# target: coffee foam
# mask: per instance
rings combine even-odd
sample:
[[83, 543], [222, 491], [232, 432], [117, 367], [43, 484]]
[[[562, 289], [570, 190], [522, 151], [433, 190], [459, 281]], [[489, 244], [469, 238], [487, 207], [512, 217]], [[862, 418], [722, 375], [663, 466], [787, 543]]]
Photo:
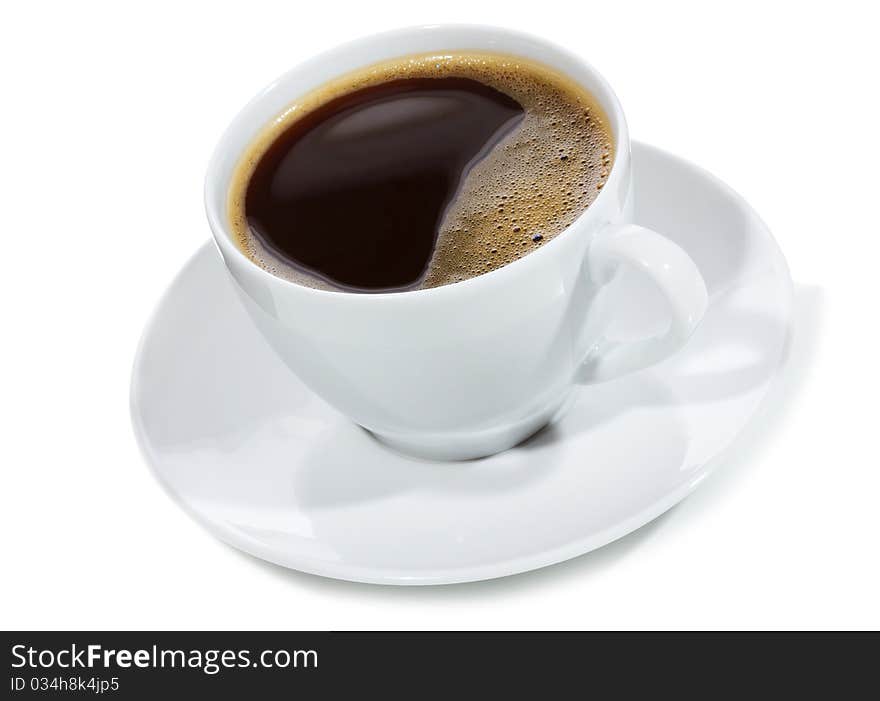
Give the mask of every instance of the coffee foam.
[[445, 213], [427, 272], [418, 288], [429, 288], [458, 282], [507, 265], [557, 237], [594, 201], [606, 181], [615, 154], [606, 116], [591, 94], [551, 68], [519, 57], [485, 53], [457, 52], [408, 57], [377, 64], [335, 79], [294, 102], [254, 140], [235, 170], [228, 197], [228, 215], [238, 246], [251, 259], [272, 274], [313, 288], [334, 289], [328, 283], [282, 260], [251, 235], [244, 208], [248, 182], [261, 156], [280, 134], [304, 114], [341, 95], [384, 82], [409, 78], [461, 77], [474, 79], [508, 94], [523, 106], [525, 114], [522, 124], [472, 167]]

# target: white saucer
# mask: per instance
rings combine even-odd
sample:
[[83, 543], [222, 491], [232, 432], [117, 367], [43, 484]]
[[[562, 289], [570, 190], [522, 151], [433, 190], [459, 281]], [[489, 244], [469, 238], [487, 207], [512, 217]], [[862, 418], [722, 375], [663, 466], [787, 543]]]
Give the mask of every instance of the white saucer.
[[[245, 317], [213, 245], [203, 246], [174, 281], [148, 325], [134, 367], [131, 396], [134, 427], [145, 456], [161, 482], [183, 507], [220, 539], [255, 556], [301, 571], [342, 579], [391, 584], [440, 584], [492, 578], [553, 564], [598, 548], [649, 522], [686, 496], [714, 467], [757, 408], [782, 363], [789, 324], [791, 284], [785, 261], [766, 227], [740, 197], [706, 172], [654, 148], [633, 144], [637, 221], [672, 236], [698, 263], [711, 293], [711, 306], [692, 341], [677, 356], [650, 370], [583, 391], [565, 417], [517, 448], [487, 459], [463, 463], [431, 463], [392, 453], [312, 394], [283, 366]], [[662, 306], [635, 276], [623, 276], [615, 290], [624, 309], [616, 335], [646, 334], [662, 315]]]

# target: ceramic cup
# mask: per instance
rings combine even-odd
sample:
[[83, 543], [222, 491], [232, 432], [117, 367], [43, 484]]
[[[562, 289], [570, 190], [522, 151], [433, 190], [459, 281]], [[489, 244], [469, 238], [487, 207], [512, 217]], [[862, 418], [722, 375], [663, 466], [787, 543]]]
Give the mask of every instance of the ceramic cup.
[[[707, 309], [706, 285], [692, 260], [676, 245], [658, 233], [632, 223], [630, 139], [621, 106], [605, 80], [580, 58], [541, 39], [498, 28], [474, 26], [428, 26], [389, 32], [352, 42], [308, 61], [279, 78], [244, 107], [224, 133], [209, 164], [205, 192], [207, 214], [216, 243], [251, 319], [288, 367], [318, 395], [387, 444], [403, 452], [425, 458], [456, 460], [485, 456], [513, 447], [553, 419], [576, 387], [589, 402], [589, 385], [652, 365], [682, 347]], [[481, 50], [521, 56], [547, 64], [577, 81], [597, 98], [608, 116], [617, 152], [606, 183], [596, 200], [561, 234], [525, 257], [492, 272], [448, 286], [405, 292], [366, 294], [310, 289], [273, 276], [248, 259], [234, 243], [225, 211], [232, 172], [243, 151], [260, 131], [298, 97], [333, 78], [367, 65], [405, 55], [456, 50]], [[603, 335], [614, 316], [603, 291], [621, 266], [634, 266], [651, 278], [668, 305], [670, 325], [662, 335], [626, 343], [609, 342]]]

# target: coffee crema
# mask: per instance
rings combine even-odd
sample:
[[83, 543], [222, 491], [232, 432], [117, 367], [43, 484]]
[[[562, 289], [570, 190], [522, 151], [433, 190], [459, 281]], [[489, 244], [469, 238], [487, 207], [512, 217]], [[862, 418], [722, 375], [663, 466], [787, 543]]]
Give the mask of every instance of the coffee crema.
[[249, 145], [232, 176], [227, 212], [237, 244], [250, 259], [274, 275], [314, 288], [363, 292], [403, 291], [451, 284], [500, 268], [535, 250], [565, 230], [598, 195], [610, 171], [615, 152], [606, 117], [593, 96], [564, 76], [545, 66], [517, 57], [488, 53], [456, 52], [400, 58], [371, 66], [336, 79], [295, 101]]

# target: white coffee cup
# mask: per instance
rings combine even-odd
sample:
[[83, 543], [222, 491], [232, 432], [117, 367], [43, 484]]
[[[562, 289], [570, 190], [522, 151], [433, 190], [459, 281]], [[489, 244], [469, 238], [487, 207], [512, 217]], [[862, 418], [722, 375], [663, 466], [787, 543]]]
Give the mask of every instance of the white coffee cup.
[[[260, 331], [291, 370], [318, 395], [387, 444], [406, 453], [434, 459], [467, 459], [489, 455], [514, 446], [552, 420], [577, 386], [605, 380], [657, 363], [684, 345], [708, 306], [705, 283], [694, 263], [682, 249], [658, 233], [632, 223], [632, 184], [629, 134], [619, 102], [601, 75], [579, 58], [538, 38], [494, 27], [442, 25], [398, 30], [355, 41], [320, 55], [283, 75], [244, 107], [224, 133], [210, 161], [205, 186], [206, 211], [214, 237], [246, 309]], [[596, 97], [608, 116], [617, 152], [605, 185], [597, 198], [566, 231], [528, 255], [500, 269], [451, 285], [407, 292], [366, 294], [311, 289], [274, 276], [253, 263], [235, 244], [226, 215], [227, 195], [234, 166], [253, 138], [297, 98], [336, 76], [394, 57], [455, 50], [481, 50], [522, 56], [548, 65], [574, 79]], [[671, 324], [663, 335], [627, 343], [612, 343], [603, 336], [614, 314], [601, 292], [620, 267], [629, 265], [649, 276], [669, 305]]]

